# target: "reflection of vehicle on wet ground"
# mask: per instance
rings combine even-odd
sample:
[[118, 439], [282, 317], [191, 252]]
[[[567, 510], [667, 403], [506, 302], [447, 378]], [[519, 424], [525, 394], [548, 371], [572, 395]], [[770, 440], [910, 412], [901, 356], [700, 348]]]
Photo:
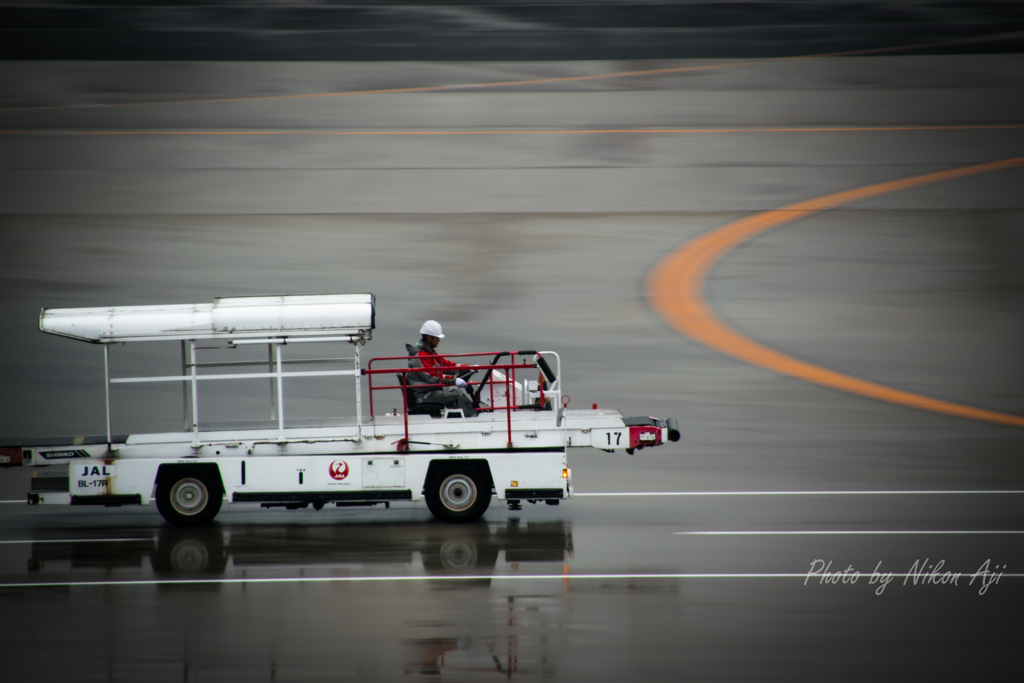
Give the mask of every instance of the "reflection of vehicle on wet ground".
[[535, 562], [564, 562], [572, 550], [571, 528], [563, 522], [522, 524], [512, 521], [501, 524], [471, 524], [454, 527], [434, 525], [297, 525], [237, 527], [209, 527], [197, 529], [162, 528], [157, 536], [141, 536], [138, 530], [113, 531], [107, 538], [124, 539], [107, 541], [92, 536], [57, 543], [40, 537], [32, 544], [29, 570], [145, 568], [147, 560], [156, 574], [221, 575], [231, 568], [355, 564], [413, 564], [418, 556], [426, 572], [472, 571], [485, 574], [495, 567], [502, 553], [506, 563]]
[[508, 594], [499, 601], [491, 601], [493, 610], [488, 626], [471, 631], [474, 635], [406, 640], [404, 644], [405, 654], [404, 670], [406, 674], [466, 676], [465, 680], [483, 680], [495, 677], [510, 679], [517, 674], [529, 677], [551, 677], [558, 673], [556, 663], [560, 647], [558, 635], [550, 633], [550, 617], [564, 609], [563, 597], [557, 593], [534, 593], [529, 594]]
[[496, 674], [504, 678], [511, 678], [515, 674], [547, 676], [553, 672], [549, 670], [547, 657], [540, 657], [540, 671], [534, 671], [532, 667], [524, 670], [520, 667], [518, 641], [514, 635], [501, 638], [477, 639], [472, 638], [419, 640], [406, 643], [410, 652], [405, 667], [405, 674], [438, 675], [444, 673]]
[[[273, 576], [316, 568], [375, 568], [387, 575], [389, 566], [414, 571], [420, 561], [426, 576], [471, 575], [467, 580], [428, 579], [420, 584], [452, 609], [462, 610], [445, 597], [454, 586], [479, 590], [470, 599], [475, 608], [488, 615], [489, 628], [465, 630], [459, 617], [452, 622], [459, 637], [417, 638], [404, 641], [400, 660], [406, 675], [466, 674], [474, 681], [481, 676], [546, 675], [554, 672], [559, 642], [546, 636], [550, 615], [561, 608], [561, 583], [525, 595], [504, 592], [503, 584], [476, 577], [516, 570], [559, 573], [573, 551], [572, 528], [563, 522], [520, 523], [514, 520], [497, 524], [479, 523], [455, 526], [432, 524], [399, 524], [212, 526], [195, 529], [165, 527], [153, 534], [147, 529], [107, 529], [105, 538], [92, 531], [51, 529], [37, 535], [31, 547], [29, 570], [48, 576], [70, 572], [86, 583], [99, 573], [104, 580], [167, 579], [157, 591], [221, 593], [220, 584], [175, 584], [175, 580], [256, 577], [260, 568], [274, 569]], [[273, 681], [274, 663], [265, 662]]]

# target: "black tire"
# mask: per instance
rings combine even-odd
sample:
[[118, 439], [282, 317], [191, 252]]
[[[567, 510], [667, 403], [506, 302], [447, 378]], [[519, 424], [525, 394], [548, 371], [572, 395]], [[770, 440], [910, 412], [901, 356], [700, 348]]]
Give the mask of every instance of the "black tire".
[[166, 521], [176, 526], [185, 527], [198, 527], [209, 523], [217, 516], [223, 501], [223, 490], [219, 478], [205, 468], [175, 468], [161, 474], [157, 485], [156, 500], [158, 510]]
[[443, 469], [435, 475], [426, 487], [426, 503], [432, 514], [439, 520], [450, 523], [466, 523], [478, 520], [489, 507], [491, 498], [490, 486], [475, 468], [457, 465]]

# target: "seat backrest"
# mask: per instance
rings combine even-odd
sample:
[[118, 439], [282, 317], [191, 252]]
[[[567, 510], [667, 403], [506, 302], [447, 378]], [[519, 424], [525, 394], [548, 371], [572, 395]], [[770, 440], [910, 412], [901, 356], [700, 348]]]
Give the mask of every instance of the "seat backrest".
[[442, 403], [418, 402], [414, 399], [412, 391], [407, 382], [407, 377], [406, 373], [396, 373], [400, 385], [405, 387], [405, 392], [406, 400], [405, 409], [408, 415], [421, 414], [427, 414], [433, 417], [440, 417], [445, 407]]

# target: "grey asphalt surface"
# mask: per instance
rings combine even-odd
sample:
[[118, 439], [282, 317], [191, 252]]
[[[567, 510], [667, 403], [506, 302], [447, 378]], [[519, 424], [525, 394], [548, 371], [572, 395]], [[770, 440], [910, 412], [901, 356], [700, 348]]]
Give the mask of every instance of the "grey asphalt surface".
[[[153, 509], [88, 510], [0, 505], [0, 584], [54, 583], [50, 588], [0, 587], [7, 633], [3, 680], [483, 680], [489, 677], [570, 680], [946, 680], [1019, 675], [1020, 612], [1024, 599], [1024, 431], [886, 404], [803, 383], [728, 358], [686, 339], [656, 316], [644, 300], [644, 279], [660, 260], [690, 239], [742, 216], [834, 191], [1023, 154], [1024, 129], [491, 135], [326, 135], [333, 132], [990, 125], [1022, 123], [1024, 57], [955, 54], [742, 62], [727, 68], [662, 75], [429, 92], [175, 104], [159, 102], [481, 83], [700, 65], [711, 61], [455, 63], [0, 63], [0, 309], [7, 324], [0, 342], [0, 436], [92, 434], [102, 432], [102, 356], [96, 348], [37, 332], [39, 308], [211, 301], [217, 295], [374, 291], [379, 324], [366, 355], [398, 355], [426, 317], [443, 321], [449, 352], [540, 347], [560, 352], [571, 402], [680, 419], [683, 440], [631, 456], [584, 451], [569, 454], [577, 493], [702, 493], [710, 495], [581, 496], [557, 507], [491, 508], [477, 526], [443, 527], [415, 504], [362, 511], [262, 511], [244, 504], [224, 508], [215, 527], [192, 535], [167, 528]], [[710, 273], [705, 292], [722, 319], [751, 338], [802, 359], [884, 384], [974, 406], [1023, 415], [1024, 170], [1018, 168], [882, 196], [777, 228], [730, 253]], [[180, 395], [115, 393], [114, 431], [176, 429]], [[114, 350], [114, 367], [125, 374], [173, 371], [177, 347]], [[871, 571], [910, 573], [915, 565], [964, 574], [955, 586], [898, 577], [876, 596]], [[296, 417], [318, 415], [336, 392], [312, 382], [295, 395]], [[863, 573], [854, 584], [827, 585], [805, 575], [817, 559]], [[0, 500], [22, 499], [31, 471], [0, 470]], [[1004, 576], [982, 593], [970, 576], [986, 562]], [[221, 404], [224, 413], [263, 406], [256, 395]], [[803, 531], [930, 532], [909, 534], [794, 534]], [[85, 135], [79, 133], [158, 131], [189, 135]], [[808, 495], [720, 495], [747, 492], [816, 492]], [[303, 135], [193, 134], [298, 131]]]

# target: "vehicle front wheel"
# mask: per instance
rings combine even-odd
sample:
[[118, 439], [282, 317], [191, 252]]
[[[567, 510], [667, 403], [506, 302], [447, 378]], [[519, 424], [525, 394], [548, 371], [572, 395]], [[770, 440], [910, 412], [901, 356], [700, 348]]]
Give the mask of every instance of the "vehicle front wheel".
[[156, 496], [157, 508], [166, 521], [176, 526], [189, 527], [202, 526], [212, 521], [221, 508], [223, 497], [220, 481], [207, 472], [198, 470], [191, 471], [185, 470], [162, 475], [158, 482]]
[[439, 520], [452, 523], [463, 523], [477, 521], [489, 507], [491, 496], [489, 488], [478, 471], [473, 468], [464, 466], [452, 466], [440, 471], [427, 486], [426, 501], [431, 512]]

